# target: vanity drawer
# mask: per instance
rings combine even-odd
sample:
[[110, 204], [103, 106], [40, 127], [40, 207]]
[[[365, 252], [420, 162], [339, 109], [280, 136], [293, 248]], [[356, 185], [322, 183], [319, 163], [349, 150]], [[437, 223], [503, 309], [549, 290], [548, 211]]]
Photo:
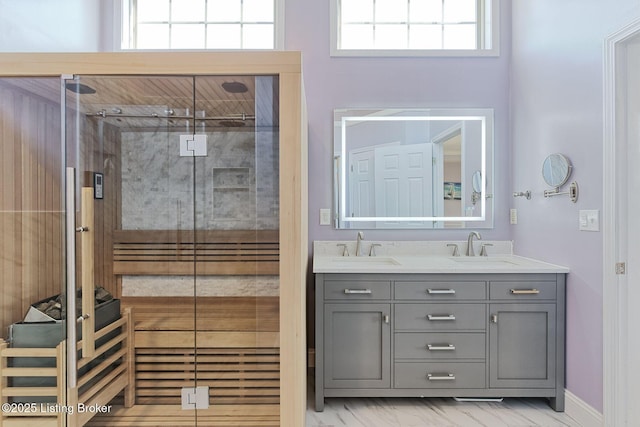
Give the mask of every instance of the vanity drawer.
[[447, 333], [443, 332], [433, 333], [424, 333], [403, 332], [395, 334], [395, 357], [398, 359], [485, 359], [485, 333]]
[[485, 388], [485, 363], [472, 363], [431, 362], [419, 363], [405, 362], [395, 364], [395, 373], [394, 388], [408, 388], [421, 389], [436, 388], [440, 389], [453, 388]]
[[495, 300], [556, 300], [556, 281], [527, 281], [517, 282], [513, 282], [492, 282], [489, 284], [490, 294], [490, 299]]
[[389, 300], [391, 297], [391, 286], [389, 281], [325, 281], [324, 286], [324, 296], [325, 300]]
[[485, 330], [486, 318], [486, 304], [425, 304], [395, 304], [395, 329], [400, 330]]
[[437, 281], [430, 282], [428, 281], [396, 281], [394, 286], [395, 292], [395, 298], [398, 300], [423, 300], [432, 301], [455, 300], [482, 300], [486, 299], [486, 283], [482, 281], [457, 282]]

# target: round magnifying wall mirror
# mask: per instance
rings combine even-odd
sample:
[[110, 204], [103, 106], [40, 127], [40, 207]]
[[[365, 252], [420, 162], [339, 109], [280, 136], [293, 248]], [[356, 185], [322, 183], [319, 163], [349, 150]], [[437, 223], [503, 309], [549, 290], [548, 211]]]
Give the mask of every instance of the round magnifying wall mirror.
[[542, 172], [543, 178], [548, 185], [556, 188], [561, 186], [568, 181], [572, 167], [568, 158], [563, 155], [558, 153], [555, 153], [548, 156], [543, 163]]

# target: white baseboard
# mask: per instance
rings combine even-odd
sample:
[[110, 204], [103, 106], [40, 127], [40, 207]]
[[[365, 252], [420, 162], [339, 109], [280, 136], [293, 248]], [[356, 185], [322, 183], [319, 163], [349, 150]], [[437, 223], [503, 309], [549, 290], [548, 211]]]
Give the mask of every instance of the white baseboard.
[[603, 415], [595, 409], [574, 394], [567, 390], [565, 390], [565, 413], [578, 422], [581, 427], [603, 427]]

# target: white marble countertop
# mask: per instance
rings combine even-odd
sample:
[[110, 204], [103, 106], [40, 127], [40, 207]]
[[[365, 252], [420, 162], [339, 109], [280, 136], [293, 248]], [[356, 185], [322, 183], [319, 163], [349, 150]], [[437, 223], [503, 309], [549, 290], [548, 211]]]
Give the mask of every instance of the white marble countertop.
[[[466, 256], [466, 242], [363, 242], [363, 256], [355, 256], [355, 244], [351, 245], [352, 242], [336, 242], [316, 241], [314, 244], [313, 273], [475, 273], [569, 273], [569, 268], [512, 254], [512, 242], [478, 242], [474, 244], [488, 243], [493, 245], [488, 247], [489, 256]], [[446, 244], [458, 243], [461, 256], [451, 256], [452, 248]], [[368, 256], [371, 243], [382, 244], [374, 248], [375, 256]], [[348, 244], [349, 256], [342, 256], [343, 247], [337, 245]], [[481, 251], [478, 247], [476, 254]]]

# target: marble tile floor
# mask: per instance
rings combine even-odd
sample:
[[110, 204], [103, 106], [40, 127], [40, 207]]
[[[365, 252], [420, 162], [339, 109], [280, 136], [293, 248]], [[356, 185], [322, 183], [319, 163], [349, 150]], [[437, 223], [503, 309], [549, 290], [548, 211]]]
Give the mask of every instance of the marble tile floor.
[[314, 394], [312, 388], [308, 392], [308, 402], [306, 416], [306, 427], [472, 427], [480, 426], [493, 427], [528, 427], [532, 426], [555, 427], [563, 426], [580, 427], [578, 423], [564, 413], [557, 413], [548, 406], [546, 399], [523, 399], [515, 398], [505, 399], [502, 403], [486, 402], [458, 402], [449, 398], [326, 398], [324, 411], [319, 413], [314, 411]]

